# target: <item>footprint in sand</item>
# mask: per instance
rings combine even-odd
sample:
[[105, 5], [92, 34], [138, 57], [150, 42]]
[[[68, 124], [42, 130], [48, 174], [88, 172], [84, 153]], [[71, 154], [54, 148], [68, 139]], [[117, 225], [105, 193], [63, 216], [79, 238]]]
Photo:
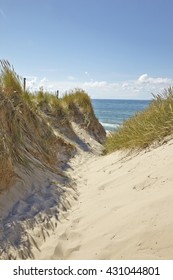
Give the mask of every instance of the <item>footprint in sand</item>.
[[98, 189], [98, 190], [103, 191], [105, 190], [106, 186], [106, 184], [101, 185]]
[[79, 245], [76, 246], [68, 249], [67, 250], [65, 253], [66, 258], [64, 259], [67, 259], [73, 252], [78, 251], [79, 251], [79, 250], [81, 246]]
[[63, 249], [61, 244], [59, 243], [55, 248], [54, 252], [51, 258], [53, 260], [54, 260], [58, 259], [63, 260]]

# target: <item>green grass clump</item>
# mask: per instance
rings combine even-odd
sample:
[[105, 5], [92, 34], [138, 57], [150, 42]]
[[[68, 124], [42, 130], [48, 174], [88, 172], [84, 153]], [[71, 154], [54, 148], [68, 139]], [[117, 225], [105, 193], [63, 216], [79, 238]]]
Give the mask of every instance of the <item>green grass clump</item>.
[[21, 94], [23, 90], [22, 85], [22, 79], [18, 76], [14, 70], [14, 69], [7, 60], [0, 60], [1, 75], [0, 76], [0, 88], [1, 92], [3, 92], [7, 95], [11, 95], [15, 92], [17, 92], [19, 94]]
[[62, 99], [62, 103], [69, 112], [73, 113], [73, 109], [74, 110], [77, 108], [81, 110], [83, 114], [84, 113], [93, 114], [94, 116], [93, 106], [92, 108], [91, 100], [87, 93], [84, 90], [80, 89], [75, 89], [71, 91], [70, 92], [65, 94]]
[[153, 95], [154, 98], [146, 109], [127, 120], [114, 132], [107, 138], [105, 145], [105, 151], [108, 153], [121, 149], [142, 149], [147, 147], [151, 145], [155, 141], [159, 142], [163, 140], [167, 136], [173, 134], [173, 87], [169, 87], [168, 89], [163, 92], [163, 94], [159, 94], [155, 96]]
[[35, 98], [35, 99], [37, 106], [39, 106], [42, 110], [47, 109], [47, 113], [48, 111], [52, 116], [59, 117], [65, 117], [65, 111], [62, 105], [61, 99], [59, 99], [54, 95], [50, 93], [42, 91], [44, 90], [42, 89], [41, 89], [36, 93]]

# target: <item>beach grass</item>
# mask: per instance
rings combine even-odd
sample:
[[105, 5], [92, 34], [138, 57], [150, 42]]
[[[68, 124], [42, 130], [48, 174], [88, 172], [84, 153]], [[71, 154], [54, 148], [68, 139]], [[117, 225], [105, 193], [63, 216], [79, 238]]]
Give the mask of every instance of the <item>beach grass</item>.
[[91, 100], [87, 93], [83, 90], [78, 88], [75, 89], [65, 93], [61, 101], [64, 106], [69, 113], [73, 113], [74, 110], [75, 112], [76, 107], [80, 108], [80, 110], [84, 113], [88, 113], [94, 115], [94, 111], [92, 105]]
[[64, 147], [70, 152], [74, 149], [73, 145], [58, 137], [54, 132], [54, 128], [50, 126], [45, 115], [39, 108], [42, 99], [45, 99], [48, 105], [50, 99], [55, 99], [47, 94], [43, 94], [39, 92], [36, 94], [31, 94], [23, 89], [22, 80], [7, 61], [1, 61], [0, 64], [1, 68], [0, 77], [0, 153], [0, 189], [3, 189], [14, 182], [17, 168], [23, 168], [28, 171], [33, 168], [33, 157], [39, 166], [45, 166], [50, 169], [55, 169], [59, 161], [56, 152], [54, 152]]
[[14, 69], [7, 60], [0, 60], [1, 75], [0, 76], [0, 89], [2, 93], [2, 91], [7, 95], [11, 95], [15, 92], [22, 93], [23, 89], [22, 88], [22, 79], [14, 70]]
[[147, 108], [142, 111], [143, 112], [136, 113], [136, 115], [125, 121], [123, 123], [117, 130], [109, 135], [105, 143], [105, 152], [110, 153], [117, 150], [124, 149], [143, 149], [149, 146], [155, 142], [159, 143], [167, 136], [171, 135], [173, 132], [173, 87], [168, 87], [170, 88], [164, 90], [163, 94], [153, 95], [153, 99]]
[[61, 159], [57, 157], [57, 154], [65, 153], [67, 157], [75, 151], [75, 146], [61, 135], [55, 131], [57, 129], [65, 135], [75, 135], [70, 121], [79, 121], [79, 124], [86, 126], [96, 119], [90, 98], [86, 92], [80, 89], [75, 89], [64, 94], [63, 98], [58, 98], [54, 94], [44, 91], [42, 87], [37, 91], [32, 93], [24, 89], [23, 80], [15, 71], [8, 61], [2, 59], [0, 62], [0, 146], [0, 189], [3, 189], [12, 182], [16, 175], [15, 170], [19, 167], [29, 171], [33, 165], [32, 159], [36, 159], [36, 162], [52, 170], [56, 169]]

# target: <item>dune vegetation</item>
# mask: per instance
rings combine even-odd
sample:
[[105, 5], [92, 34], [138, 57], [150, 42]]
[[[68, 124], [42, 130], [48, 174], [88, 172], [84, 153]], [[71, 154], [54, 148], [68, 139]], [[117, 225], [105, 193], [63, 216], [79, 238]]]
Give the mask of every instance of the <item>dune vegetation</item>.
[[[105, 131], [98, 122], [93, 111], [90, 99], [87, 93], [80, 89], [77, 89], [65, 94], [63, 98], [59, 99], [54, 95], [45, 91], [41, 88], [37, 92], [31, 93], [24, 89], [23, 80], [15, 71], [8, 61], [2, 60], [0, 63], [0, 147], [0, 188], [1, 190], [14, 183], [16, 176], [16, 168], [24, 168], [29, 171], [33, 166], [33, 157], [35, 164], [44, 166], [57, 172], [57, 167], [60, 159], [57, 157], [57, 153], [64, 153], [64, 156], [70, 156], [76, 149], [75, 145], [67, 139], [77, 140], [77, 138], [71, 124], [73, 120], [79, 123], [87, 129], [90, 134], [94, 137], [100, 138], [95, 132], [98, 126], [100, 130]], [[63, 137], [65, 134], [68, 138]]]
[[170, 87], [161, 94], [155, 95], [147, 108], [141, 112], [137, 113], [131, 118], [127, 120], [114, 132], [110, 134], [105, 143], [105, 152], [109, 153], [121, 149], [142, 149], [147, 147], [154, 143], [162, 142], [165, 138], [173, 133], [173, 87]]

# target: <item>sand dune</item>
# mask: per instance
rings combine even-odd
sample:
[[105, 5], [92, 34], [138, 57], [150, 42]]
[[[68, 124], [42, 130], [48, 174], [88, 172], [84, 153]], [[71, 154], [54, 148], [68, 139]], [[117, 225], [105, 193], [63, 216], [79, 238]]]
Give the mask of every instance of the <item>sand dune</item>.
[[73, 204], [70, 210], [67, 211], [58, 224], [54, 232], [40, 247], [40, 251], [34, 248], [34, 256], [38, 259], [173, 259], [173, 174], [172, 170], [173, 162], [173, 140], [152, 150], [129, 155], [120, 152], [116, 152], [110, 155], [104, 156], [97, 156], [91, 153], [81, 152], [69, 162], [70, 167], [67, 172], [75, 182], [78, 193], [78, 198]]

